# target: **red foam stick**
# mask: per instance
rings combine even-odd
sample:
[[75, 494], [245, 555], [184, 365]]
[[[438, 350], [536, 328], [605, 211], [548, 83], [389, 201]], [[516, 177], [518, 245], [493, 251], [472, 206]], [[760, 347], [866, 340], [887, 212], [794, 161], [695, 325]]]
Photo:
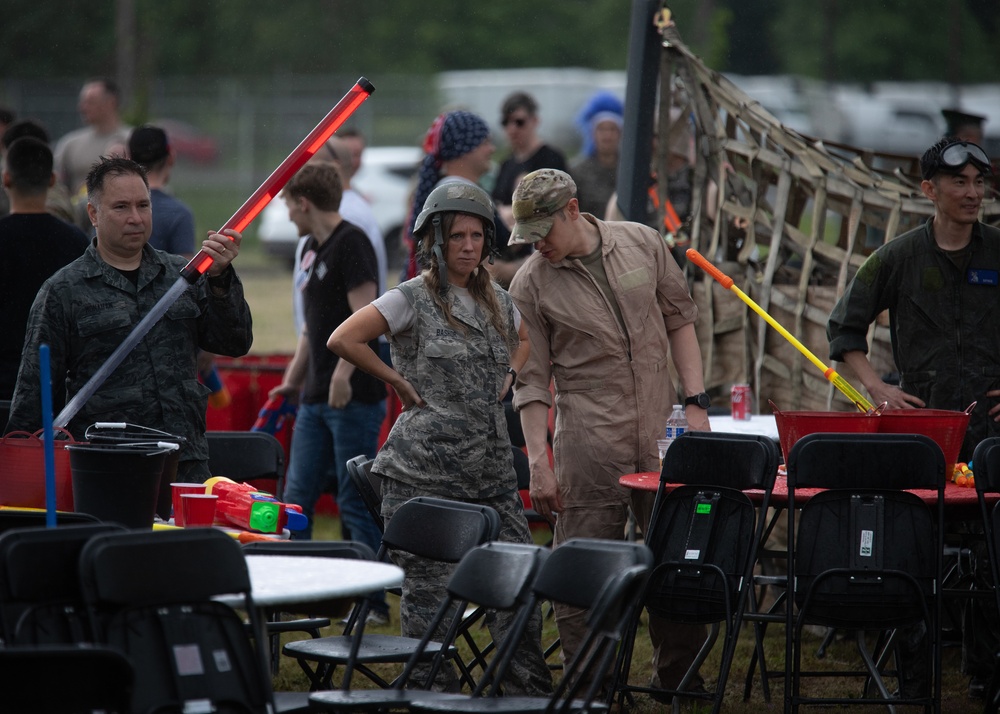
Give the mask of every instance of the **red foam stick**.
[[[274, 197], [278, 194], [291, 177], [295, 174], [374, 91], [375, 87], [362, 76], [355, 85], [286, 158], [223, 226], [220, 231], [231, 229], [242, 232]], [[192, 284], [212, 266], [214, 258], [202, 249], [181, 269], [181, 275]]]

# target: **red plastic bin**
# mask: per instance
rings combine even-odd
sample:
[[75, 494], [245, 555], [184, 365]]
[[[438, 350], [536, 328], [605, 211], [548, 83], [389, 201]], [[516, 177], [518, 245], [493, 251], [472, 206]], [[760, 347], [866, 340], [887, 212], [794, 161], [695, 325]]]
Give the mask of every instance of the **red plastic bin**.
[[941, 448], [947, 468], [951, 469], [957, 461], [965, 436], [970, 416], [975, 403], [963, 411], [958, 411], [926, 408], [920, 409], [904, 409], [884, 410], [878, 420], [878, 432], [897, 434], [921, 434], [933, 439]]
[[784, 460], [786, 464], [793, 446], [801, 438], [812, 433], [874, 433], [878, 431], [880, 417], [874, 414], [870, 415], [859, 412], [782, 411], [769, 401], [774, 413]]

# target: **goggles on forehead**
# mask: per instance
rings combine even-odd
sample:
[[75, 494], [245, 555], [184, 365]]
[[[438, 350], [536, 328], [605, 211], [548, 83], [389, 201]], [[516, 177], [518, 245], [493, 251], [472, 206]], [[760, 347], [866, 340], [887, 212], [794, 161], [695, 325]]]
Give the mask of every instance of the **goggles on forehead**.
[[947, 146], [941, 151], [939, 161], [939, 168], [946, 168], [952, 170], [960, 170], [967, 164], [971, 162], [985, 174], [991, 174], [992, 170], [990, 160], [983, 150], [978, 145], [968, 142], [955, 142]]

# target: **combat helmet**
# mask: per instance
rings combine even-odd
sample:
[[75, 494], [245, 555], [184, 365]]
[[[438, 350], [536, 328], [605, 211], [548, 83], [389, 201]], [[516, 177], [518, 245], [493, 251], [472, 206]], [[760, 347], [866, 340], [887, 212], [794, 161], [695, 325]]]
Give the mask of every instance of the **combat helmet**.
[[447, 287], [447, 273], [443, 253], [444, 238], [441, 226], [441, 214], [447, 212], [461, 212], [481, 217], [484, 222], [484, 231], [485, 235], [484, 248], [492, 265], [495, 254], [495, 242], [494, 205], [488, 194], [481, 188], [465, 181], [453, 180], [441, 184], [434, 188], [428, 196], [414, 224], [413, 234], [420, 237], [429, 221], [434, 231], [432, 251], [438, 263], [442, 288]]

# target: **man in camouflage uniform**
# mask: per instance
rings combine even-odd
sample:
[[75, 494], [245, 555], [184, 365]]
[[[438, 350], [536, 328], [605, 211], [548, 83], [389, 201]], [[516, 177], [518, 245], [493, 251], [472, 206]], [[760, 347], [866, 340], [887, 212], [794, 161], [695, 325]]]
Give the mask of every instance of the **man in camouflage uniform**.
[[[88, 212], [97, 236], [84, 255], [54, 275], [41, 288], [30, 312], [24, 349], [7, 430], [38, 430], [41, 426], [39, 344], [49, 344], [55, 410], [77, 393], [161, 297], [176, 283], [185, 259], [154, 250], [147, 245], [151, 230], [150, 195], [144, 169], [130, 159], [102, 158], [87, 176]], [[212, 232], [201, 247], [215, 260], [205, 278], [187, 289], [70, 421], [68, 428], [75, 438], [82, 439], [87, 426], [98, 421], [129, 422], [184, 436], [177, 478], [199, 482], [209, 477], [205, 414], [209, 389], [198, 382], [196, 360], [198, 348], [229, 356], [242, 356], [252, 344], [252, 321], [240, 281], [230, 264], [239, 251], [242, 234], [228, 229], [224, 235]]]
[[[866, 259], [831, 314], [827, 328], [831, 359], [848, 363], [876, 404], [887, 402], [890, 409], [927, 407], [960, 411], [976, 402], [958, 460], [968, 462], [980, 440], [1000, 435], [1000, 231], [978, 220], [991, 167], [988, 157], [978, 145], [951, 138], [943, 138], [921, 156], [922, 192], [934, 205], [935, 213], [926, 223], [888, 242]], [[996, 613], [990, 601], [971, 600], [965, 607], [963, 630], [963, 670], [971, 676], [970, 695], [981, 698], [994, 670], [997, 635]], [[884, 382], [867, 359], [869, 325], [885, 310], [889, 311], [890, 335], [894, 359], [900, 375], [899, 387]], [[902, 682], [904, 694], [918, 694], [927, 682], [918, 672]], [[988, 573], [983, 548], [975, 565], [981, 573]], [[970, 529], [981, 530], [981, 524], [969, 524]]]
[[[883, 245], [865, 261], [832, 312], [827, 327], [831, 359], [848, 363], [876, 403], [887, 402], [890, 409], [922, 407], [961, 410], [976, 402], [959, 460], [971, 460], [974, 448], [984, 437], [1000, 435], [1000, 312], [996, 307], [1000, 293], [1000, 230], [978, 221], [987, 176], [992, 172], [985, 153], [975, 145], [943, 138], [921, 157], [922, 191], [935, 205], [935, 214], [925, 224]], [[900, 374], [899, 387], [885, 383], [866, 358], [868, 327], [883, 310], [888, 310], [893, 357]], [[944, 160], [955, 152], [963, 164], [951, 167]]]
[[[431, 190], [414, 225], [431, 266], [418, 277], [404, 282], [346, 320], [329, 339], [328, 347], [394, 387], [404, 407], [372, 467], [383, 478], [382, 515], [388, 525], [400, 505], [417, 496], [432, 496], [490, 506], [498, 512], [501, 522], [499, 541], [532, 543], [517, 486], [502, 400], [528, 353], [510, 296], [492, 280], [481, 264], [494, 245], [493, 205], [485, 191], [470, 182], [456, 180]], [[401, 600], [402, 634], [419, 638], [440, 604], [453, 566], [394, 551], [391, 558], [406, 571]], [[551, 676], [540, 651], [541, 617], [536, 609], [512, 663], [505, 685], [506, 694], [544, 695], [552, 691]], [[492, 612], [486, 622], [495, 641], [500, 642], [514, 621], [510, 612]], [[367, 343], [381, 333], [389, 333], [393, 367], [384, 364]], [[454, 671], [449, 667], [439, 686], [456, 684]], [[456, 227], [474, 224], [471, 237]]]

